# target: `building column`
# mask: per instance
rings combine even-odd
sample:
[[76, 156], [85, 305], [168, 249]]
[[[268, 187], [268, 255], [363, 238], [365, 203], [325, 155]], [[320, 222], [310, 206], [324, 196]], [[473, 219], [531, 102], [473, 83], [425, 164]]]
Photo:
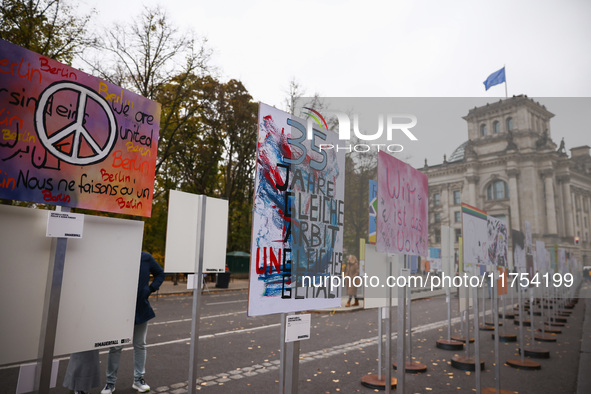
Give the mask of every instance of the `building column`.
[[519, 175], [519, 170], [515, 169], [510, 169], [506, 171], [509, 178], [509, 184], [510, 204], [511, 214], [510, 212], [511, 222], [511, 228], [518, 230], [522, 229], [521, 228], [520, 223], [519, 200], [518, 188], [517, 183], [517, 179]]
[[558, 181], [562, 183], [563, 204], [560, 205], [563, 207], [563, 213], [565, 220], [565, 230], [566, 236], [573, 237], [574, 235], [573, 220], [572, 197], [570, 191], [570, 175], [564, 175], [560, 177], [559, 176]]
[[545, 186], [546, 201], [547, 231], [548, 234], [557, 234], [557, 224], [555, 210], [555, 201], [553, 185], [553, 172], [551, 169], [547, 169], [540, 172], [543, 178], [544, 178]]
[[442, 186], [442, 191], [441, 198], [443, 211], [442, 224], [445, 224], [445, 218], [447, 218], [448, 222], [447, 224], [451, 226], [452, 220], [450, 217], [450, 206], [451, 204], [449, 190], [449, 186], [450, 185], [446, 184]]
[[478, 207], [477, 196], [477, 188], [476, 186], [479, 180], [478, 176], [471, 175], [466, 177], [466, 178], [468, 182], [468, 194], [469, 204], [480, 209], [482, 207]]

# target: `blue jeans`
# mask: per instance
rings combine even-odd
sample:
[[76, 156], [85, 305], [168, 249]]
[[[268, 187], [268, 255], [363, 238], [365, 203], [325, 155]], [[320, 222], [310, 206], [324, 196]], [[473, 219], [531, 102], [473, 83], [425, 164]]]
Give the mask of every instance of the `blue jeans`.
[[[146, 351], [146, 340], [148, 321], [134, 326], [133, 338], [134, 356], [134, 380], [137, 380], [143, 377], [145, 373]], [[110, 347], [108, 359], [106, 377], [106, 382], [115, 385], [117, 378], [117, 373], [119, 365], [123, 346]]]

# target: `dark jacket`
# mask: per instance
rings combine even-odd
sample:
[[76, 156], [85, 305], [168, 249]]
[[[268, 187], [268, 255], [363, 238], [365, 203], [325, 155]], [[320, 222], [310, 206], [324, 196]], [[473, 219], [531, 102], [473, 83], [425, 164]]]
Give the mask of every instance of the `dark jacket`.
[[[142, 252], [141, 257], [138, 284], [138, 289], [135, 316], [135, 324], [141, 324], [155, 317], [155, 314], [148, 300], [151, 293], [157, 291], [162, 283], [165, 277], [164, 271], [152, 256], [152, 255], [146, 252]], [[150, 273], [155, 277], [150, 285]]]

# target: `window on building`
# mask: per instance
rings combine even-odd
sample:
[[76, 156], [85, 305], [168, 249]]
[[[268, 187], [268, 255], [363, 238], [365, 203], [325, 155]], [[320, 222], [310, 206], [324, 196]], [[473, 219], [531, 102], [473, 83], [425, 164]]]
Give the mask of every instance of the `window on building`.
[[459, 211], [455, 211], [457, 212], [454, 212], [455, 221], [456, 223], [460, 223], [461, 221], [461, 212]]
[[507, 131], [512, 131], [514, 126], [513, 125], [513, 121], [512, 117], [508, 117], [506, 120]]
[[584, 225], [586, 229], [588, 226], [587, 217], [584, 217]]
[[480, 132], [481, 136], [485, 136], [487, 135], [487, 131], [486, 124], [481, 124], [480, 127]]
[[580, 226], [580, 222], [579, 215], [577, 215], [576, 218], [576, 225], [579, 226]]
[[493, 124], [493, 132], [496, 134], [500, 133], [500, 122], [498, 121], [494, 121]]
[[441, 204], [440, 198], [440, 194], [435, 192], [433, 196], [434, 206], [440, 206]]
[[455, 205], [459, 205], [461, 202], [461, 192], [458, 190], [454, 191], [453, 192], [453, 197], [454, 203]]
[[440, 213], [435, 213], [434, 215], [434, 219], [435, 223], [440, 223], [441, 221]]
[[435, 243], [439, 244], [440, 242], [441, 244], [441, 235], [440, 231], [437, 231], [436, 229], [435, 236]]
[[462, 235], [461, 229], [455, 229], [455, 241], [456, 243], [459, 242], [459, 239]]
[[498, 180], [493, 182], [488, 186], [487, 191], [487, 196], [488, 200], [492, 200], [509, 199], [509, 189], [507, 183], [501, 180]]

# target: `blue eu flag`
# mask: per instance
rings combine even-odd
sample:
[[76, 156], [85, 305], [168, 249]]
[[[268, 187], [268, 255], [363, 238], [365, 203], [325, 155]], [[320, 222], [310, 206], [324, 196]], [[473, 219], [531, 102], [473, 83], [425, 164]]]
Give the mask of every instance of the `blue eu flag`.
[[505, 67], [504, 67], [499, 70], [489, 75], [487, 79], [483, 82], [486, 90], [495, 85], [505, 82]]

